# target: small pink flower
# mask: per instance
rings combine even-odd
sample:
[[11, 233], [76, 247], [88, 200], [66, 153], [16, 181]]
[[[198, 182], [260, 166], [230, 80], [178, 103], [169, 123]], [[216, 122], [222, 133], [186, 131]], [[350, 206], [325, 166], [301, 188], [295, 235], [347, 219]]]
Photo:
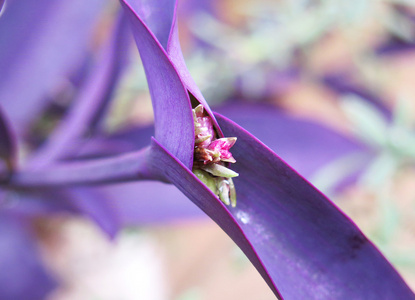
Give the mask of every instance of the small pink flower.
[[195, 138], [194, 157], [193, 172], [227, 205], [236, 206], [236, 193], [232, 178], [238, 176], [238, 174], [225, 166], [225, 163], [235, 163], [236, 161], [229, 150], [236, 143], [236, 137], [226, 138], [221, 138], [217, 139], [213, 126], [212, 118], [205, 113], [202, 105], [198, 105], [193, 111], [193, 115], [195, 131]]
[[226, 162], [234, 163], [236, 162], [229, 150], [236, 142], [236, 137], [226, 138], [222, 138], [216, 139], [212, 121], [209, 116], [205, 114], [204, 109], [202, 105], [198, 105], [193, 111], [195, 128], [195, 146], [194, 159], [196, 166], [201, 165], [205, 165], [213, 163]]
[[236, 137], [233, 137], [229, 138], [223, 138], [217, 139], [211, 142], [207, 148], [207, 149], [212, 151], [215, 155], [219, 155], [221, 161], [235, 163], [236, 161], [229, 150], [235, 143], [237, 139]]

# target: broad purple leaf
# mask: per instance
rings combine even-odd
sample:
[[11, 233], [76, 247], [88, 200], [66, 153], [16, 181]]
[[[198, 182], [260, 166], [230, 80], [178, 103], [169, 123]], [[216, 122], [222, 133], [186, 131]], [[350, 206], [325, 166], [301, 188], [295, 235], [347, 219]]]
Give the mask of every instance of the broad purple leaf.
[[2, 213], [0, 216], [0, 299], [24, 300], [28, 299], [39, 300], [45, 299], [48, 293], [56, 287], [56, 281], [52, 278], [50, 273], [44, 268], [37, 247], [29, 229], [15, 217]]
[[277, 296], [286, 299], [386, 299], [397, 297], [401, 299], [414, 299], [414, 295], [390, 264], [347, 217], [343, 214], [324, 196], [293, 170], [269, 149], [239, 126], [223, 117], [217, 116], [226, 135], [238, 137], [238, 142], [232, 150], [237, 162], [234, 169], [241, 175], [235, 180], [238, 198], [237, 208], [228, 208], [178, 160], [154, 140], [152, 146], [157, 163], [153, 166], [206, 213], [238, 244], [261, 274]]
[[41, 0], [37, 1], [25, 0], [10, 0], [0, 20], [0, 78], [0, 102], [6, 112], [14, 122], [17, 131], [21, 132], [25, 126], [35, 119], [43, 108], [48, 98], [48, 93], [61, 83], [65, 76], [78, 67], [90, 43], [90, 37], [94, 25], [100, 12], [105, 5], [107, 1], [93, 0], [86, 2], [81, 0], [65, 1]]
[[41, 147], [32, 159], [31, 163], [31, 167], [39, 167], [59, 159], [76, 147], [76, 139], [87, 132], [93, 130], [97, 122], [108, 107], [109, 101], [112, 95], [126, 61], [127, 51], [131, 37], [128, 22], [121, 12], [112, 36], [104, 47], [100, 60], [97, 66], [85, 83], [75, 103], [58, 127], [48, 139], [45, 145]]
[[[256, 249], [264, 264], [276, 268], [268, 271], [283, 296], [287, 299], [300, 299], [312, 294], [314, 298], [341, 299], [373, 299], [398, 297], [413, 300], [414, 295], [393, 268], [350, 220], [342, 213], [324, 196], [254, 137], [234, 123], [218, 115], [219, 122], [226, 135], [238, 137], [238, 143], [233, 150], [237, 163], [234, 169], [241, 175], [235, 180], [238, 192], [238, 206], [230, 211], [240, 226], [246, 228], [246, 234], [253, 245], [260, 245]], [[274, 251], [270, 251], [269, 244], [271, 244]]]

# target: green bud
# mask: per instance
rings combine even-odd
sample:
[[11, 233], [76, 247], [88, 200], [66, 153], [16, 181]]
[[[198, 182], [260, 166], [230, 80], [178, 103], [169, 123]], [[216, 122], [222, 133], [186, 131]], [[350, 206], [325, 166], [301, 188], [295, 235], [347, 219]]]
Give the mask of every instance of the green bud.
[[210, 165], [205, 165], [201, 167], [201, 168], [207, 172], [208, 172], [215, 176], [229, 178], [235, 177], [239, 176], [239, 174], [228, 168], [219, 164], [208, 164]]
[[213, 177], [208, 173], [200, 169], [193, 168], [192, 171], [198, 178], [201, 181], [214, 193], [217, 194], [217, 185], [216, 178]]

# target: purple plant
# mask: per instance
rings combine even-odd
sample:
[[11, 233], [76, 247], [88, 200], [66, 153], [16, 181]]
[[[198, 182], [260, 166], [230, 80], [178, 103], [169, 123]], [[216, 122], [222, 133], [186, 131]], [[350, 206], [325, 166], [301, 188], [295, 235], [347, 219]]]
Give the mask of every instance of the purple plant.
[[[21, 193], [28, 197], [45, 196], [48, 192], [61, 193], [72, 199], [83, 193], [97, 193], [101, 190], [94, 185], [154, 180], [173, 184], [223, 229], [244, 252], [266, 281], [277, 297], [287, 299], [413, 299], [414, 295], [398, 274], [382, 255], [349, 219], [328, 199], [317, 190], [259, 140], [237, 124], [222, 115], [213, 113], [186, 69], [178, 39], [175, 1], [167, 0], [140, 1], [134, 5], [121, 0], [124, 12], [129, 20], [146, 73], [155, 115], [155, 136], [147, 147], [140, 150], [102, 158], [63, 161], [59, 159], [71, 156], [70, 144], [80, 138], [85, 129], [93, 126], [106, 106], [112, 90], [107, 84], [114, 82], [109, 74], [119, 69], [107, 64], [113, 60], [104, 57], [104, 72], [97, 72], [88, 87], [84, 100], [78, 102], [63, 121], [49, 141], [26, 165], [14, 167], [12, 162], [15, 155], [14, 138], [5, 118], [0, 118], [1, 155], [7, 163], [1, 186], [4, 191]], [[237, 205], [227, 206], [224, 201], [192, 172], [195, 165], [195, 123], [193, 112], [201, 104], [214, 128], [208, 132], [215, 135], [216, 141], [224, 137], [236, 137], [238, 141], [231, 147], [232, 157], [227, 152], [229, 144], [220, 148], [226, 160], [236, 161], [230, 168], [239, 174], [234, 181], [237, 198]], [[109, 57], [118, 57], [123, 41], [115, 38]], [[115, 37], [125, 32], [123, 17], [120, 17]], [[94, 206], [93, 211], [106, 208]], [[208, 150], [216, 150], [217, 142], [212, 147]]]

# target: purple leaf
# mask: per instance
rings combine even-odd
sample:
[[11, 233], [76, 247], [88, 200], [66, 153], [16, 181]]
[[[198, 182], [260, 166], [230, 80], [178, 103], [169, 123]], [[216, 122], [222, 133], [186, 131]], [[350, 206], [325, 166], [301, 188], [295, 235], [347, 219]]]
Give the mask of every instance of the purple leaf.
[[[169, 58], [173, 64], [183, 83], [186, 88], [191, 94], [197, 98], [199, 102], [205, 106], [209, 114], [214, 118], [213, 114], [210, 109], [199, 89], [195, 83], [187, 69], [182, 53], [178, 37], [177, 16], [176, 12], [177, 8], [177, 2], [174, 0], [145, 0], [143, 1], [121, 1], [126, 9], [131, 15], [131, 19], [137, 27], [141, 23], [142, 23], [149, 28], [148, 37], [146, 38], [152, 38], [158, 41], [163, 50], [167, 52]], [[146, 53], [142, 53], [138, 45], [141, 57], [146, 56]]]
[[[151, 14], [147, 13], [140, 17], [127, 1], [120, 1], [131, 21], [134, 36], [144, 67], [146, 74], [154, 109], [156, 138], [183, 162], [190, 167], [193, 156], [194, 132], [193, 128], [180, 126], [183, 124], [189, 124], [193, 122], [191, 111], [191, 105], [188, 93], [195, 97], [195, 101], [204, 105], [207, 113], [211, 116], [218, 134], [222, 135], [221, 131], [210, 108], [197, 87], [186, 67], [178, 39], [178, 31], [176, 15], [176, 6], [165, 4], [176, 1], [160, 0], [135, 4], [134, 8], [140, 12], [154, 10], [156, 16], [167, 16], [173, 23], [170, 28], [164, 24], [167, 20], [157, 20], [164, 25], [156, 27], [159, 36], [165, 36], [169, 32], [170, 34], [166, 50], [162, 45], [165, 40], [159, 41], [146, 24], [141, 18], [150, 16], [152, 22]], [[191, 149], [190, 154], [182, 149]], [[178, 139], [182, 141], [181, 145], [177, 144]], [[158, 11], [167, 10], [162, 14]], [[181, 151], [176, 147], [181, 146]], [[176, 122], [172, 122], [175, 118]]]
[[218, 125], [210, 108], [188, 70], [185, 63], [180, 44], [178, 34], [178, 26], [176, 12], [174, 17], [167, 50], [167, 53], [170, 59], [179, 75], [181, 80], [186, 88], [197, 100], [197, 101], [203, 105], [207, 112], [212, 118], [215, 126], [219, 134], [222, 135], [220, 128]]
[[159, 171], [217, 223], [239, 246], [245, 253], [267, 282], [276, 295], [285, 299], [369, 299], [390, 298], [413, 299], [414, 295], [393, 268], [348, 218], [341, 213], [332, 203], [287, 165], [263, 144], [237, 125], [221, 116], [217, 116], [226, 135], [238, 137], [238, 142], [233, 150], [236, 161], [235, 170], [241, 175], [235, 179], [238, 201], [236, 208], [229, 209], [189, 170], [155, 140], [152, 145], [154, 155], [159, 163], [155, 167], [160, 166]]
[[[260, 142], [247, 132], [232, 122], [223, 117], [217, 116], [220, 124], [226, 135], [238, 137], [238, 143], [233, 150], [237, 162], [234, 169], [242, 175], [235, 182], [238, 192], [238, 206], [231, 212], [240, 226], [246, 228], [246, 234], [255, 248], [263, 263], [274, 268], [267, 270], [279, 290], [286, 299], [300, 299], [312, 294], [316, 298], [341, 299], [373, 299], [398, 297], [405, 299], [413, 299], [414, 295], [393, 268], [348, 218], [335, 207], [331, 202]], [[269, 252], [270, 248], [276, 252]]]
[[144, 67], [152, 100], [155, 118], [155, 135], [158, 141], [172, 153], [189, 168], [192, 166], [193, 158], [194, 132], [193, 126], [183, 126], [183, 124], [193, 124], [193, 120], [189, 96], [180, 79], [176, 71], [172, 65], [164, 49], [142, 21], [133, 11], [129, 4], [122, 2], [125, 11], [133, 25], [133, 33]]
[[[129, 1], [128, 4], [140, 17], [143, 21], [144, 19], [146, 25], [149, 29], [154, 35], [161, 45], [166, 51], [169, 40], [173, 21], [176, 2], [175, 0], [142, 0], [140, 1]], [[157, 1], [157, 5], [153, 4]]]

